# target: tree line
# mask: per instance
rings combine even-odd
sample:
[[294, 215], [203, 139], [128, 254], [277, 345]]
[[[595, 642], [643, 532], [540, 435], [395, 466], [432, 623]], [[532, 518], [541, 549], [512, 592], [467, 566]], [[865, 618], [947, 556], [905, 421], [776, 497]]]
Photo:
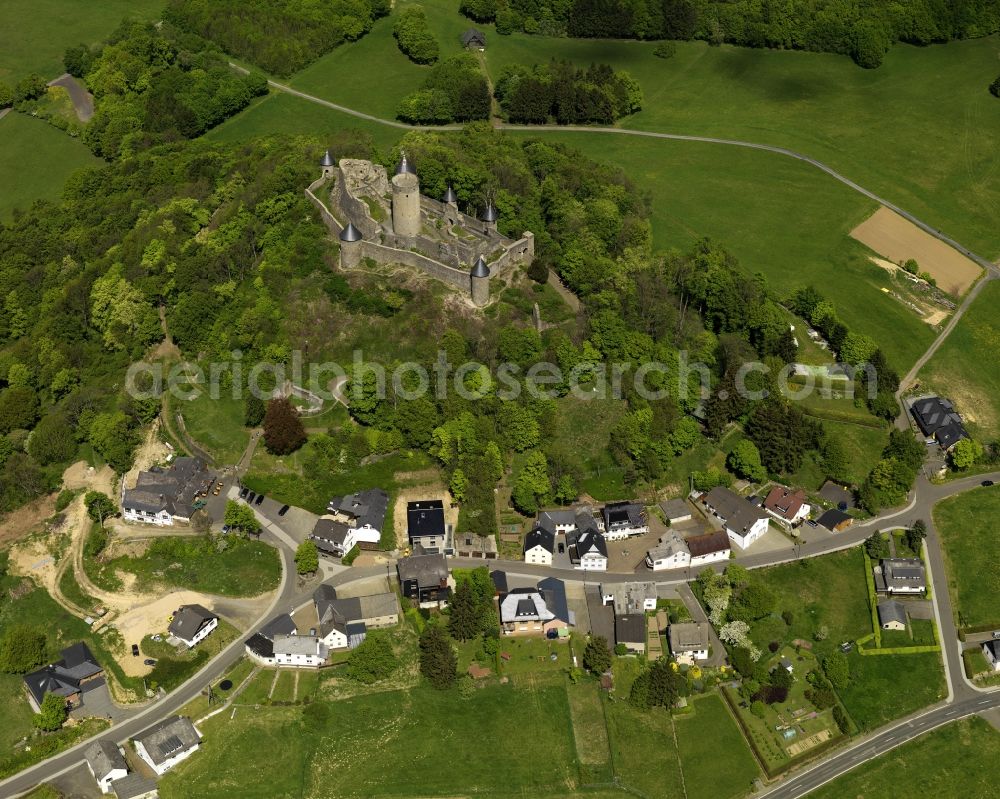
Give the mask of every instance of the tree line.
[[990, 0], [953, 0], [947, 3], [934, 0], [902, 0], [892, 3], [877, 3], [864, 0], [786, 0], [782, 2], [761, 2], [757, 0], [461, 0], [460, 11], [478, 22], [495, 22], [499, 34], [509, 34], [515, 31], [586, 38], [629, 38], [651, 40], [703, 40], [713, 44], [727, 43], [756, 48], [793, 49], [844, 54], [866, 69], [878, 67], [894, 42], [904, 42], [921, 45], [990, 35], [1000, 30], [1000, 8]]
[[341, 44], [359, 39], [369, 31], [374, 20], [388, 14], [391, 4], [386, 0], [330, 0], [321, 4], [302, 0], [170, 0], [164, 13], [164, 19], [213, 41], [229, 54], [246, 60], [271, 73], [287, 77]]
[[417, 64], [431, 64], [438, 60], [440, 52], [440, 46], [430, 29], [423, 8], [419, 6], [407, 6], [400, 11], [393, 26], [393, 34], [401, 51]]

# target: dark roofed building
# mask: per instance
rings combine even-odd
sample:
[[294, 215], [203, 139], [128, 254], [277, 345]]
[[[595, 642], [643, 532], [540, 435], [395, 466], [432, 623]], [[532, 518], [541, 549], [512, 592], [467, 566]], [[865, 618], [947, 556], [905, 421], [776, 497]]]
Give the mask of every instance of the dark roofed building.
[[121, 778], [116, 780], [110, 785], [117, 799], [156, 799], [158, 795], [157, 783], [153, 780], [143, 777], [136, 773], [131, 773]]
[[637, 503], [624, 502], [606, 504], [602, 510], [605, 530], [604, 534], [607, 539], [613, 540], [642, 535], [649, 531], [648, 523], [644, 506]]
[[486, 46], [486, 34], [477, 29], [473, 28], [465, 31], [461, 36], [462, 46], [468, 49], [478, 49], [483, 50]]
[[722, 530], [691, 537], [686, 539], [685, 543], [691, 555], [691, 565], [697, 565], [717, 559], [725, 559], [729, 557], [731, 546], [727, 534]]
[[646, 651], [646, 618], [644, 614], [615, 615], [615, 635], [616, 643], [625, 645], [630, 652], [640, 654]]
[[408, 540], [412, 546], [421, 545], [425, 551], [432, 552], [444, 551], [447, 544], [446, 525], [442, 499], [409, 502], [407, 506], [407, 518]]
[[183, 606], [176, 611], [167, 631], [170, 635], [184, 642], [189, 648], [194, 646], [210, 634], [218, 625], [218, 616], [198, 603]]
[[878, 566], [873, 567], [875, 585], [878, 592], [890, 594], [923, 594], [926, 589], [926, 576], [923, 562], [918, 558], [890, 558], [881, 560]]
[[422, 550], [417, 550], [414, 555], [400, 559], [397, 563], [397, 572], [403, 595], [420, 603], [435, 603], [449, 600], [451, 590], [448, 584], [448, 569], [446, 560], [443, 554], [435, 553], [426, 553]]
[[499, 570], [490, 571], [490, 576], [494, 586], [494, 592], [495, 596], [508, 592], [508, 582], [506, 573]]
[[836, 509], [831, 509], [824, 512], [817, 520], [818, 524], [833, 532], [839, 532], [850, 527], [853, 522], [853, 518], [843, 511]]
[[176, 457], [168, 468], [154, 467], [148, 471], [140, 472], [134, 489], [127, 489], [123, 492], [122, 505], [123, 517], [128, 521], [167, 525], [171, 525], [176, 521], [188, 522], [195, 511], [202, 506], [216, 479], [209, 473], [200, 459], [191, 457]]
[[877, 603], [877, 613], [880, 625], [883, 629], [890, 630], [905, 630], [907, 623], [907, 614], [904, 605], [900, 602], [896, 600], [886, 599]]
[[78, 642], [63, 650], [61, 659], [23, 676], [23, 681], [31, 706], [38, 713], [46, 693], [52, 693], [64, 698], [73, 706], [81, 703], [82, 686], [87, 682], [98, 677], [103, 671], [84, 642]]
[[947, 450], [960, 440], [968, 437], [962, 418], [949, 400], [935, 396], [915, 400], [911, 403], [910, 410], [913, 417], [922, 433], [929, 438], [934, 438], [943, 449]]
[[84, 751], [84, 756], [88, 767], [104, 794], [110, 792], [112, 782], [126, 776], [128, 772], [128, 767], [124, 757], [118, 746], [109, 739], [100, 739], [87, 747]]
[[702, 503], [713, 513], [722, 520], [725, 529], [731, 541], [742, 549], [747, 548], [765, 534], [768, 528], [768, 514], [753, 504], [727, 488], [719, 486], [714, 488], [702, 497]]
[[176, 715], [164, 720], [138, 735], [134, 740], [136, 752], [159, 776], [170, 768], [191, 755], [200, 746], [201, 736], [189, 718]]
[[555, 548], [555, 533], [536, 524], [525, 537], [523, 548], [524, 558], [527, 563], [546, 565], [552, 565], [552, 558]]

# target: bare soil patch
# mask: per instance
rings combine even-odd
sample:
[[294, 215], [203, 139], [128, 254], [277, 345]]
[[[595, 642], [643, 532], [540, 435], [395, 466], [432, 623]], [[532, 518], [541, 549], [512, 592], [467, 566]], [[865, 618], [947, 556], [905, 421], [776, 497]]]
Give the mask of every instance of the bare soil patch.
[[434, 470], [426, 470], [422, 472], [400, 473], [396, 478], [402, 483], [412, 483], [400, 489], [395, 499], [393, 520], [397, 548], [401, 549], [408, 546], [407, 525], [407, 503], [419, 500], [442, 499], [444, 503], [446, 523], [455, 528], [458, 520], [458, 507], [453, 504], [451, 496], [446, 487]]
[[57, 494], [53, 494], [41, 497], [18, 509], [0, 517], [0, 546], [10, 542], [16, 541], [40, 527], [44, 521], [55, 513], [55, 502]]
[[164, 462], [171, 451], [167, 445], [158, 438], [160, 419], [156, 418], [150, 425], [143, 442], [137, 450], [133, 466], [125, 476], [125, 484], [127, 488], [134, 488], [137, 482], [139, 472], [147, 470], [158, 463]]
[[891, 210], [882, 207], [853, 230], [849, 235], [898, 265], [912, 258], [919, 264], [920, 270], [928, 273], [934, 278], [941, 289], [956, 296], [962, 296], [983, 272], [976, 263]]

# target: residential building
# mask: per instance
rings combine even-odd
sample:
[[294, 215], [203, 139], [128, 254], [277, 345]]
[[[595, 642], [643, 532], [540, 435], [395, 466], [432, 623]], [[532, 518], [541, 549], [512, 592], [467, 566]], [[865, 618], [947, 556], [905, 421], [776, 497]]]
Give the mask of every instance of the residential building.
[[567, 536], [570, 559], [577, 569], [591, 571], [607, 571], [608, 552], [604, 536], [599, 532], [593, 529], [589, 529], [581, 533], [575, 531]]
[[943, 450], [948, 450], [961, 439], [968, 437], [962, 418], [949, 400], [935, 396], [914, 400], [910, 406], [910, 410], [917, 425], [927, 439], [936, 441]]
[[328, 658], [329, 650], [319, 637], [314, 635], [289, 635], [279, 634], [274, 637], [272, 644], [274, 661], [276, 666], [315, 667], [322, 666]]
[[603, 518], [595, 513], [593, 508], [588, 505], [581, 505], [574, 508], [545, 511], [539, 513], [536, 526], [538, 526], [554, 535], [567, 534], [575, 530], [583, 530], [592, 528], [601, 531], [603, 527]]
[[23, 681], [30, 705], [36, 713], [39, 712], [46, 693], [53, 693], [65, 699], [70, 706], [82, 705], [82, 695], [88, 682], [98, 679], [103, 671], [85, 643], [78, 642], [62, 650], [61, 659], [23, 676]]
[[400, 559], [397, 563], [397, 572], [403, 596], [415, 601], [424, 607], [448, 602], [451, 591], [447, 563], [443, 554], [435, 553], [427, 553], [420, 549], [410, 556]]
[[[671, 530], [661, 537], [657, 545], [647, 552], [646, 561], [647, 566], [654, 571], [684, 568], [690, 565], [692, 556], [687, 544], [682, 536], [676, 530]], [[729, 546], [727, 537], [726, 542], [727, 551]]]
[[111, 787], [117, 799], [158, 799], [158, 791], [156, 782], [133, 772], [113, 782]]
[[555, 547], [555, 534], [536, 524], [527, 535], [524, 541], [524, 559], [526, 563], [551, 566]]
[[817, 521], [819, 525], [824, 527], [831, 532], [840, 532], [845, 530], [853, 524], [853, 518], [846, 513], [838, 509], [831, 509], [824, 512]]
[[392, 626], [399, 623], [399, 605], [395, 593], [388, 592], [360, 597], [337, 598], [335, 588], [324, 583], [315, 590], [313, 598], [318, 620], [318, 636], [329, 649], [354, 648], [362, 643], [368, 630]]
[[763, 508], [783, 526], [789, 529], [799, 524], [808, 517], [811, 511], [805, 492], [800, 489], [794, 490], [781, 486], [775, 486], [769, 492], [763, 502]]
[[472, 27], [461, 35], [461, 41], [464, 48], [469, 49], [485, 50], [486, 46], [486, 34]]
[[905, 630], [907, 625], [907, 614], [904, 605], [899, 601], [890, 599], [886, 599], [877, 603], [877, 614], [881, 628], [885, 630]]
[[135, 751], [158, 775], [162, 775], [168, 770], [194, 753], [200, 747], [201, 735], [189, 718], [176, 715], [163, 720], [134, 738]]
[[336, 497], [330, 500], [327, 507], [328, 513], [318, 519], [310, 536], [321, 553], [334, 557], [343, 557], [356, 546], [363, 550], [375, 550], [379, 549], [388, 503], [388, 495], [384, 490], [376, 488], [358, 492], [354, 494]]
[[672, 525], [692, 520], [692, 510], [690, 505], [683, 499], [671, 499], [659, 503], [659, 506], [663, 513], [665, 519], [668, 524]]
[[668, 637], [671, 654], [679, 664], [693, 665], [698, 661], [707, 660], [709, 656], [710, 640], [708, 624], [703, 622], [688, 622], [684, 623], [670, 624], [668, 631]]
[[620, 583], [601, 584], [600, 590], [604, 604], [614, 606], [616, 615], [640, 614], [656, 610], [658, 597], [655, 582], [626, 582]]
[[175, 613], [168, 627], [168, 633], [191, 648], [204, 639], [218, 627], [219, 617], [211, 611], [199, 604], [188, 604], [180, 607]]
[[624, 645], [629, 653], [636, 654], [643, 654], [646, 650], [646, 616], [641, 613], [633, 613], [622, 615], [615, 614], [615, 638], [616, 644]]
[[93, 743], [84, 750], [84, 757], [88, 768], [100, 787], [102, 793], [111, 793], [111, 783], [124, 777], [128, 774], [128, 766], [121, 748], [109, 739], [100, 739]]
[[646, 511], [643, 505], [627, 502], [619, 502], [605, 505], [601, 512], [604, 523], [604, 535], [607, 540], [619, 540], [648, 533], [649, 529]]
[[992, 639], [982, 645], [984, 655], [987, 661], [991, 666], [994, 671], [1000, 671], [1000, 640]]
[[893, 558], [882, 559], [878, 565], [873, 567], [874, 578], [876, 589], [879, 593], [894, 594], [923, 594], [926, 590], [926, 578], [924, 564], [919, 558]]
[[454, 536], [454, 544], [455, 554], [459, 557], [490, 559], [497, 559], [498, 553], [495, 535], [480, 535], [472, 533], [461, 533]]
[[189, 522], [194, 511], [203, 506], [204, 502], [215, 482], [215, 478], [208, 472], [200, 459], [189, 457], [177, 457], [167, 469], [157, 467], [139, 473], [135, 488], [122, 490], [121, 503], [123, 517], [126, 521], [146, 523], [164, 526]]
[[570, 627], [575, 625], [574, 615], [568, 608], [564, 582], [555, 578], [546, 578], [538, 582], [537, 588], [523, 588], [513, 589], [500, 597], [499, 604], [501, 628], [505, 635], [543, 635], [550, 638], [568, 637]]
[[695, 568], [730, 559], [731, 549], [730, 539], [725, 531], [717, 531], [690, 537], [685, 540], [686, 545], [691, 554], [690, 567]]
[[273, 648], [274, 637], [279, 634], [290, 635], [297, 634], [296, 624], [289, 614], [281, 614], [271, 620], [256, 633], [245, 640], [245, 650], [247, 655], [256, 662], [268, 666], [276, 665]]
[[431, 553], [442, 552], [449, 546], [443, 504], [442, 500], [422, 500], [408, 503], [407, 508], [408, 540], [412, 547], [421, 546], [425, 552]]
[[768, 514], [733, 492], [729, 489], [719, 486], [702, 496], [701, 501], [708, 510], [720, 519], [731, 542], [740, 548], [745, 549], [757, 541], [768, 531]]

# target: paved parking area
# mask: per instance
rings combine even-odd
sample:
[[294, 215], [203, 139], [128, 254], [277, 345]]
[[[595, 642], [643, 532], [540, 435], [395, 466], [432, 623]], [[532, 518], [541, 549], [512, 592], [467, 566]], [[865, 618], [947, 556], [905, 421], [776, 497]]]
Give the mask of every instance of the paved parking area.
[[737, 558], [741, 555], [758, 555], [789, 548], [792, 544], [792, 540], [773, 525], [769, 525], [767, 533], [745, 550], [740, 550], [734, 546], [733, 548], [736, 553]]
[[100, 677], [84, 684], [81, 706], [72, 710], [70, 715], [75, 718], [99, 717], [108, 718], [117, 721], [132, 715], [133, 711], [119, 707], [112, 701], [104, 678]]
[[81, 762], [71, 770], [51, 780], [47, 784], [53, 787], [63, 799], [98, 799], [103, 796], [96, 781], [85, 764]]

